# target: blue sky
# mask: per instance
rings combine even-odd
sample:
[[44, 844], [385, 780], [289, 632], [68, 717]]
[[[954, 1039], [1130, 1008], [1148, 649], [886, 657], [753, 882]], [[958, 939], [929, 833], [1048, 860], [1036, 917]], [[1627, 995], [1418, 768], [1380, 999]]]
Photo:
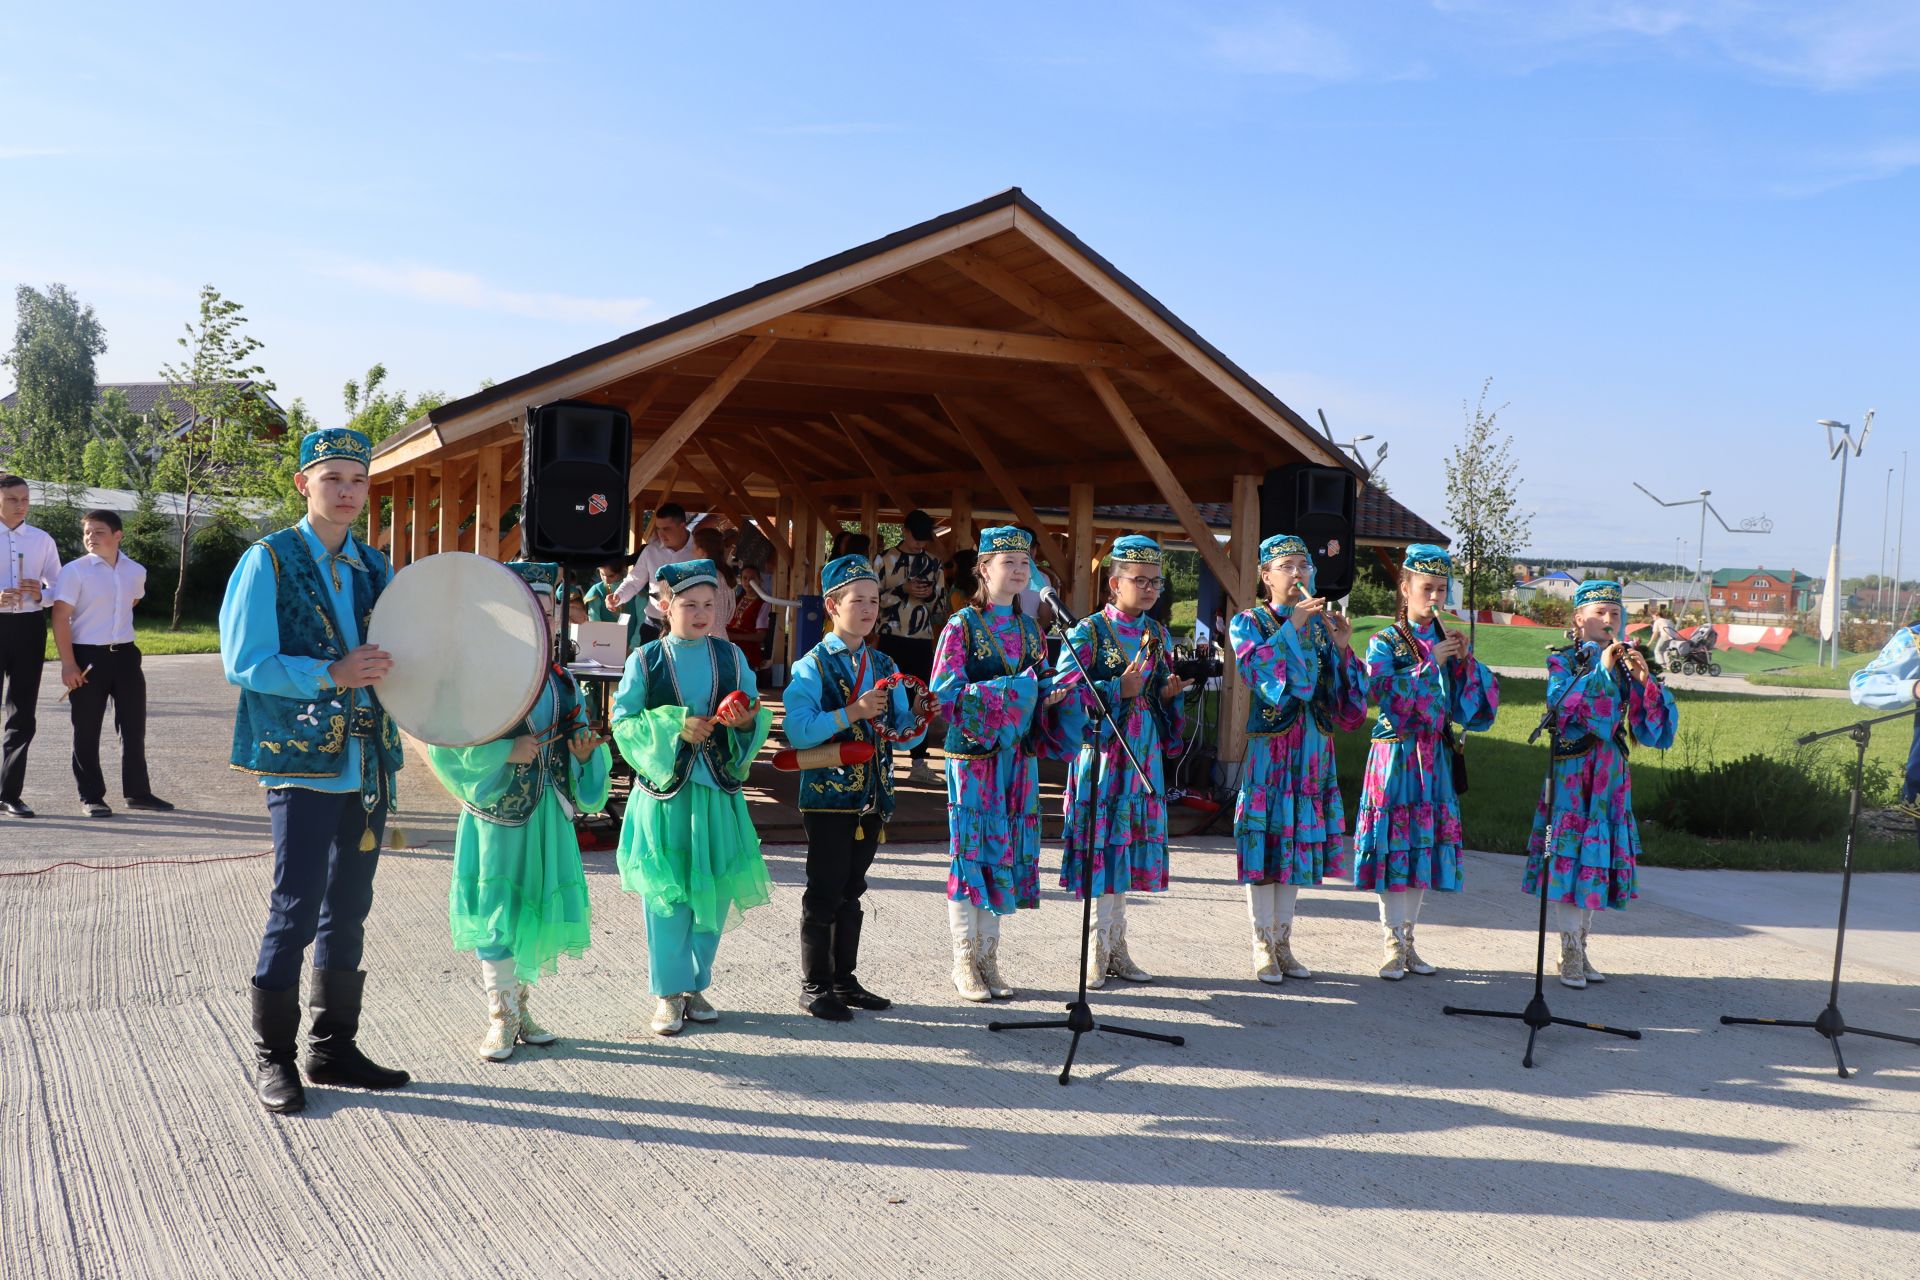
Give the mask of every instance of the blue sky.
[[[208, 280], [245, 304], [280, 392], [337, 421], [342, 381], [382, 360], [399, 386], [463, 392], [1014, 184], [1019, 186], [1302, 412], [1392, 442], [1385, 473], [1402, 500], [1445, 525], [1442, 460], [1484, 376], [1514, 437], [1540, 554], [1670, 557], [1697, 517], [1654, 507], [1630, 481], [1672, 498], [1709, 486], [1726, 516], [1770, 515], [1770, 537], [1708, 536], [1708, 561], [1824, 570], [1837, 479], [1813, 419], [1880, 413], [1850, 480], [1846, 572], [1877, 568], [1885, 469], [1920, 446], [1914, 308], [1920, 293], [1920, 7], [1909, 3], [1586, 3], [1156, 4], [1107, 2], [1024, 6], [352, 5], [278, 13], [275, 6], [0, 6], [0, 288], [65, 281], [96, 307], [109, 332], [104, 378], [153, 377]], [[1920, 455], [1908, 488], [1917, 519], [1906, 571], [1920, 571]]]

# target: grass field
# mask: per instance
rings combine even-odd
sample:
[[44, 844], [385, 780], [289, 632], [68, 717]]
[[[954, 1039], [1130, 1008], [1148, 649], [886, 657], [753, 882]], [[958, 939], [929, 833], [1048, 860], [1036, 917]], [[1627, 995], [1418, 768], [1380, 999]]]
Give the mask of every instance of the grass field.
[[1748, 676], [1750, 683], [1801, 688], [1846, 688], [1853, 673], [1871, 661], [1875, 653], [1842, 654], [1839, 667], [1831, 668], [1815, 664], [1810, 660], [1804, 664], [1765, 672]]
[[[169, 630], [167, 615], [161, 614], [151, 617], [135, 614], [136, 641], [144, 655], [217, 653], [220, 649], [217, 622], [209, 620], [184, 619], [180, 631]], [[49, 661], [57, 662], [57, 652], [50, 630], [45, 654]]]

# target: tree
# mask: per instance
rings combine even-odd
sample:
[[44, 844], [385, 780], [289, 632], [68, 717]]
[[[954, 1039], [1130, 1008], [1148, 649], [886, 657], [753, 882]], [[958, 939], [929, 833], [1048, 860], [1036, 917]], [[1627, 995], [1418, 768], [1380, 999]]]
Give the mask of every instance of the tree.
[[[1512, 586], [1513, 561], [1528, 543], [1532, 512], [1519, 509], [1520, 480], [1510, 456], [1511, 435], [1495, 432], [1497, 415], [1507, 406], [1488, 411], [1486, 401], [1492, 378], [1484, 381], [1477, 404], [1470, 411], [1463, 400], [1466, 422], [1463, 436], [1446, 463], [1448, 515], [1456, 534], [1455, 555], [1456, 571], [1462, 574], [1469, 611], [1474, 610], [1481, 599], [1496, 599]], [[1470, 638], [1475, 627], [1469, 613]]]
[[210, 283], [201, 289], [198, 322], [188, 324], [179, 344], [188, 354], [184, 362], [161, 369], [171, 397], [188, 409], [188, 423], [179, 428], [162, 413], [148, 427], [147, 442], [154, 455], [153, 480], [156, 488], [176, 494], [179, 500], [179, 564], [171, 626], [177, 631], [181, 623], [195, 522], [231, 510], [245, 497], [266, 497], [276, 451], [270, 437], [281, 426], [264, 395], [273, 388], [252, 358], [263, 344], [241, 331], [246, 322], [241, 304], [225, 299]]
[[19, 398], [5, 420], [5, 439], [0, 441], [12, 470], [52, 484], [72, 487], [84, 483], [83, 458], [96, 391], [95, 359], [107, 349], [104, 331], [91, 307], [83, 305], [64, 285], [54, 283], [43, 292], [22, 284], [16, 291], [16, 330], [13, 346], [0, 362], [11, 371]]
[[146, 425], [132, 409], [124, 393], [115, 387], [102, 393], [93, 411], [91, 438], [86, 442], [82, 457], [84, 481], [98, 487], [132, 489], [144, 493], [151, 490], [151, 460], [145, 453], [147, 437]]

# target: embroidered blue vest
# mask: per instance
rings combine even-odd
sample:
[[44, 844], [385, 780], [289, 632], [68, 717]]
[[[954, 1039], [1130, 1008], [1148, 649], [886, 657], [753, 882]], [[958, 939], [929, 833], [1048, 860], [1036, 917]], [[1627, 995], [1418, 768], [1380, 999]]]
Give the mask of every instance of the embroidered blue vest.
[[[240, 690], [230, 762], [234, 768], [253, 774], [295, 777], [338, 777], [343, 770], [348, 736], [363, 738], [363, 749], [375, 753], [380, 773], [390, 780], [404, 764], [400, 732], [370, 690], [365, 691], [372, 706], [356, 706], [348, 690], [336, 690], [309, 701]], [[274, 567], [280, 653], [336, 661], [347, 652], [318, 566], [299, 527], [289, 527], [265, 536], [256, 545], [264, 547]], [[354, 612], [363, 638], [375, 603], [393, 575], [383, 555], [356, 539], [353, 545], [369, 572], [352, 574]]]
[[541, 747], [534, 762], [511, 766], [512, 777], [503, 795], [487, 806], [461, 801], [463, 809], [495, 825], [517, 827], [525, 824], [539, 804], [544, 787], [550, 785], [572, 805], [578, 806], [569, 765], [570, 751], [567, 745], [580, 705], [579, 689], [574, 679], [563, 667], [550, 667], [547, 682], [553, 696], [554, 718], [551, 724], [535, 724], [525, 719], [505, 737], [512, 738], [530, 734], [538, 738], [566, 729], [566, 736]]
[[[1024, 615], [1017, 615], [1022, 634], [1022, 654], [1018, 664], [1010, 667], [1006, 661], [998, 639], [977, 609], [967, 605], [956, 614], [964, 626], [966, 650], [965, 677], [968, 683], [981, 683], [995, 678], [1019, 674], [1038, 663], [1044, 668], [1048, 655], [1046, 643], [1036, 621]], [[982, 758], [998, 754], [996, 748], [976, 741], [965, 735], [956, 724], [949, 724], [944, 746], [947, 757]]]
[[[865, 764], [801, 770], [797, 805], [802, 811], [877, 812], [884, 825], [895, 809], [891, 743], [874, 732], [875, 720], [853, 722], [850, 728], [835, 734], [830, 742], [859, 741], [875, 745], [873, 760]], [[840, 710], [855, 700], [853, 663], [844, 651], [829, 653], [817, 647], [801, 660], [818, 664], [822, 677], [821, 709], [828, 711]], [[869, 645], [864, 647], [875, 684], [898, 670], [891, 658]]]
[[[732, 775], [751, 740], [751, 732], [731, 729], [716, 722], [710, 738], [698, 748], [682, 739], [678, 741], [672, 774], [667, 779], [654, 779], [635, 768], [635, 785], [655, 799], [668, 799], [677, 794], [693, 773], [696, 752], [704, 754], [718, 788], [728, 794], [738, 794], [744, 784]], [[664, 706], [684, 706], [666, 637], [641, 646], [641, 669], [646, 679], [644, 711]], [[726, 695], [738, 689], [754, 689], [744, 681], [737, 649], [730, 642], [709, 636], [706, 647], [712, 670], [713, 704], [715, 709]]]
[[[1172, 671], [1168, 655], [1171, 651], [1171, 638], [1165, 627], [1149, 615], [1142, 615], [1143, 625], [1157, 636], [1158, 654], [1146, 670], [1143, 691], [1149, 712], [1158, 730], [1161, 743], [1166, 743], [1171, 735], [1171, 724], [1164, 701], [1158, 695], [1158, 691]], [[1085, 622], [1092, 630], [1092, 660], [1087, 673], [1092, 682], [1102, 682], [1119, 679], [1129, 662], [1116, 628], [1103, 611], [1090, 616]], [[1109, 707], [1109, 714], [1117, 710]]]
[[[1597, 735], [1584, 732], [1577, 735], [1558, 738], [1558, 750], [1553, 752], [1555, 759], [1567, 759], [1583, 755], [1592, 750], [1602, 739]], [[1595, 642], [1581, 642], [1576, 654], [1575, 679], [1584, 679], [1600, 666], [1601, 646]], [[1630, 754], [1630, 738], [1627, 716], [1623, 714], [1621, 720], [1614, 726], [1611, 737], [1614, 744], [1624, 758]], [[1614, 695], [1624, 701], [1631, 691], [1622, 684], [1631, 679], [1618, 667], [1613, 677]]]
[[[1332, 713], [1334, 668], [1337, 658], [1330, 644], [1324, 643], [1317, 633], [1310, 632], [1320, 659], [1318, 675], [1312, 697], [1304, 703], [1300, 699], [1289, 698], [1279, 707], [1270, 706], [1257, 697], [1251, 698], [1247, 731], [1252, 737], [1275, 736], [1288, 732], [1299, 719], [1303, 705], [1308, 707], [1316, 724], [1325, 735], [1333, 732]], [[1260, 605], [1249, 611], [1263, 641], [1271, 639], [1291, 623], [1282, 621], [1270, 606]], [[1384, 723], [1385, 710], [1381, 714]]]

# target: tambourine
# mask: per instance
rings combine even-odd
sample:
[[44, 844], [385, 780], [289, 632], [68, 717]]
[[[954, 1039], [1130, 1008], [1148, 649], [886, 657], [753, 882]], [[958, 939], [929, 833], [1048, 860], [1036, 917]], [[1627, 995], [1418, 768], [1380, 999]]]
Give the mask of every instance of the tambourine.
[[888, 727], [882, 718], [873, 721], [872, 728], [877, 737], [887, 742], [903, 742], [917, 737], [924, 733], [931, 722], [936, 709], [936, 699], [926, 684], [915, 676], [897, 672], [876, 682], [873, 688], [889, 690], [896, 685], [906, 687], [915, 720], [914, 727], [905, 731], [895, 731]]

